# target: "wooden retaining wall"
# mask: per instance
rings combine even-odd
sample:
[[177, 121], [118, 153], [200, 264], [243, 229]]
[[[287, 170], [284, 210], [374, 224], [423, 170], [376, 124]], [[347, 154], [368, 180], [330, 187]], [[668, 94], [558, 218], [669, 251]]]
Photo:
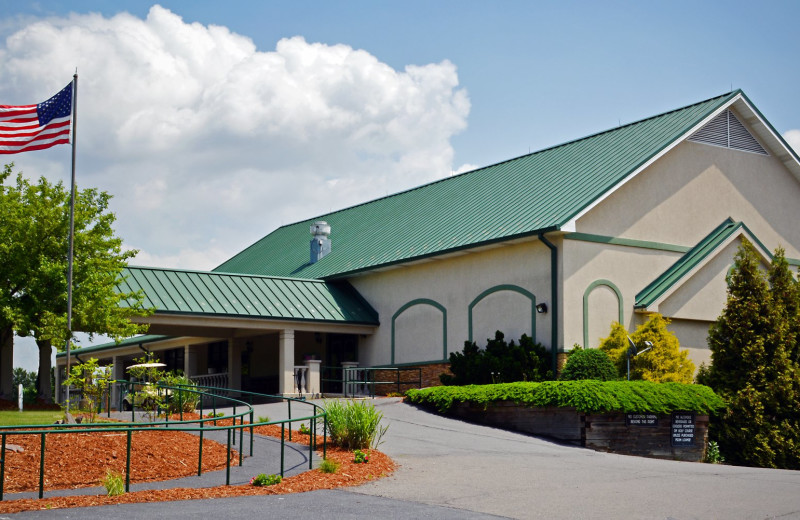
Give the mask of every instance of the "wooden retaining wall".
[[[542, 408], [528, 407], [510, 402], [498, 402], [487, 406], [464, 403], [454, 405], [449, 414], [474, 422], [551, 438], [567, 443], [600, 451], [648, 457], [699, 462], [705, 458], [708, 430], [708, 416], [683, 413], [675, 417], [671, 414], [649, 415], [640, 418], [637, 414], [611, 413], [605, 414], [585, 414], [577, 412], [574, 408]], [[682, 420], [693, 425], [683, 428], [677, 423]], [[676, 423], [673, 429], [673, 417]]]

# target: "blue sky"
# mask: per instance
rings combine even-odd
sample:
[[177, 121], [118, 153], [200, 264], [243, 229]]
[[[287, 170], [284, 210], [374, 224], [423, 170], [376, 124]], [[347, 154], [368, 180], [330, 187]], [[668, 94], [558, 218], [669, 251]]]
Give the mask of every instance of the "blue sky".
[[[741, 88], [783, 136], [800, 148], [800, 104], [797, 97], [800, 2], [594, 2], [446, 1], [164, 2], [114, 1], [0, 1], [0, 104], [26, 104], [42, 101], [68, 82], [76, 66], [80, 74], [78, 153], [78, 183], [112, 192], [118, 231], [129, 247], [141, 250], [136, 264], [209, 269], [282, 224], [307, 218], [459, 172], [500, 161]], [[69, 173], [68, 147], [13, 157], [24, 174], [66, 180]], [[17, 354], [18, 364], [36, 367]]]

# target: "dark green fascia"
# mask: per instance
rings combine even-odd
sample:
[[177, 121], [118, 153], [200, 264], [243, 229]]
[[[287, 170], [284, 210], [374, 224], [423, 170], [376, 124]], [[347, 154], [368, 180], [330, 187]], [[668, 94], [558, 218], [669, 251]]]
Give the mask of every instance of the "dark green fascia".
[[528, 237], [537, 237], [544, 233], [556, 231], [560, 228], [556, 226], [550, 226], [538, 230], [500, 237], [480, 242], [472, 243], [448, 249], [422, 255], [415, 256], [383, 263], [347, 271], [343, 271], [320, 277], [319, 280], [331, 281], [348, 278], [354, 275], [373, 271], [395, 265], [400, 265], [420, 260], [441, 256], [460, 251], [473, 249], [492, 244], [506, 242]]
[[743, 98], [749, 106], [759, 117], [771, 131], [778, 140], [783, 144], [786, 149], [799, 164], [800, 162], [800, 157], [790, 145], [785, 141], [780, 132], [778, 132], [764, 116], [756, 106], [741, 89], [736, 91], [736, 92], [742, 95]]
[[[84, 355], [89, 353], [98, 352], [109, 349], [130, 346], [135, 346], [164, 340], [172, 338], [172, 336], [152, 335], [144, 335], [144, 336], [129, 338], [122, 340], [119, 343], [115, 342], [111, 342], [98, 345], [94, 345], [72, 350], [70, 355]], [[55, 355], [58, 358], [66, 357], [66, 352], [59, 352]]]

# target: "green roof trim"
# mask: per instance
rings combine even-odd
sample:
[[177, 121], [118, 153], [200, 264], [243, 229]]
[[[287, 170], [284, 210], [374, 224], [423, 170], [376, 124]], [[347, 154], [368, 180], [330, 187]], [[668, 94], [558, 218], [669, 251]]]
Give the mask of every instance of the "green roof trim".
[[682, 278], [697, 266], [730, 237], [743, 228], [747, 233], [761, 249], [770, 254], [742, 222], [736, 222], [729, 217], [725, 221], [679, 259], [661, 275], [636, 295], [634, 307], [638, 309], [646, 309], [661, 297]]
[[378, 314], [357, 292], [349, 283], [236, 274], [129, 266], [123, 272], [123, 280], [117, 285], [120, 292], [133, 292], [142, 291], [145, 295], [144, 306], [155, 309], [156, 314], [181, 314], [237, 317], [378, 325]]
[[[171, 338], [169, 336], [159, 335], [140, 335], [124, 339], [117, 342], [111, 342], [83, 347], [71, 350], [72, 356], [82, 356], [88, 354], [119, 347], [133, 346], [146, 344]], [[66, 357], [66, 352], [58, 352], [56, 356], [58, 358]]]
[[[300, 277], [308, 279], [331, 279], [482, 245], [524, 237], [558, 229], [601, 198], [621, 182], [679, 140], [695, 126], [742, 92], [738, 90], [669, 112], [493, 165], [424, 185], [413, 189], [279, 228], [214, 269], [218, 272]], [[314, 264], [309, 263], [310, 224], [322, 219], [331, 225], [332, 252]]]
[[683, 246], [672, 244], [649, 241], [644, 240], [623, 238], [600, 235], [578, 232], [574, 232], [565, 234], [563, 239], [599, 243], [623, 246], [674, 252], [685, 253], [692, 248]]

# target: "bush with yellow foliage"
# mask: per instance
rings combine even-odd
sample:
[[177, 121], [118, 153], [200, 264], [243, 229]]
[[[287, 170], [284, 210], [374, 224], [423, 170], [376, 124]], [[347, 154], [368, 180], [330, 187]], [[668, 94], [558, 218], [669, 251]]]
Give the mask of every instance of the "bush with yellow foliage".
[[[657, 382], [671, 382], [692, 383], [695, 365], [688, 357], [688, 351], [680, 349], [679, 342], [675, 334], [667, 329], [670, 320], [659, 314], [654, 314], [631, 335], [631, 339], [641, 349], [647, 340], [654, 346], [649, 350], [631, 358], [630, 375], [632, 380], [643, 380]], [[627, 374], [627, 352], [630, 345], [627, 338], [628, 334], [624, 326], [617, 322], [613, 322], [609, 337], [602, 340], [599, 348], [607, 353], [614, 363], [620, 376], [625, 378]]]

